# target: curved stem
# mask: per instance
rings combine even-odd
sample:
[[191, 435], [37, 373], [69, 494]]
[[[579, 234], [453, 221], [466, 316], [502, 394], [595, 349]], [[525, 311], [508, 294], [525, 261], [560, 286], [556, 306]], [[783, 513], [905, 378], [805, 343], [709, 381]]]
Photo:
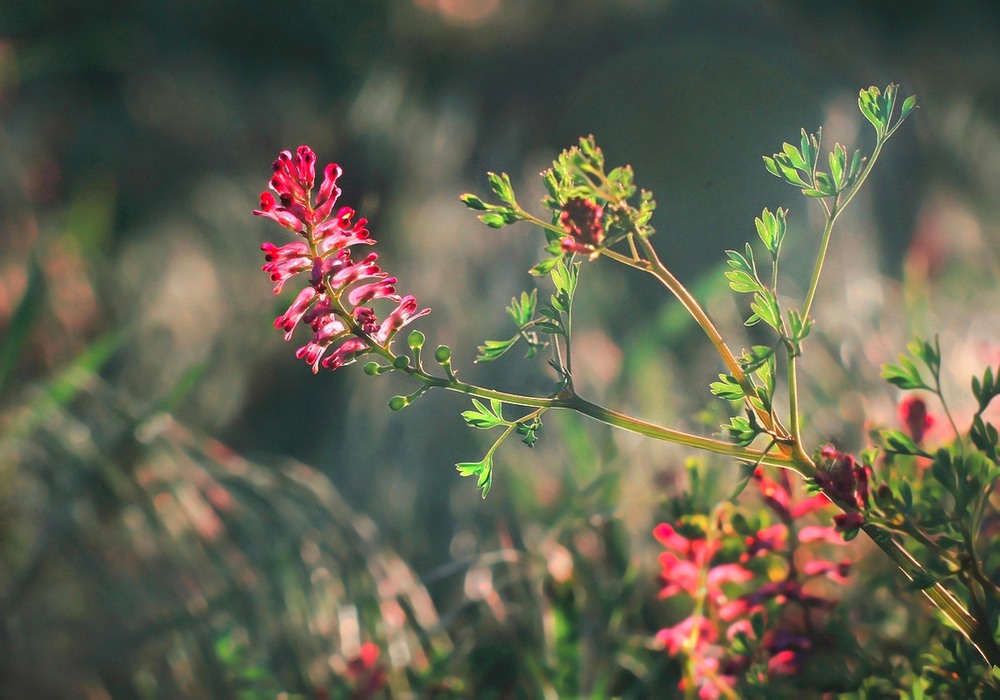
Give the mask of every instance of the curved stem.
[[909, 580], [921, 586], [921, 591], [948, 619], [954, 626], [966, 636], [988, 663], [995, 667], [1000, 667], [1000, 647], [990, 630], [966, 609], [962, 603], [940, 581], [923, 588], [923, 582], [932, 580], [930, 576], [917, 560], [899, 543], [884, 531], [872, 525], [863, 525], [862, 529], [872, 540], [897, 566]]
[[[637, 241], [646, 256], [646, 260], [632, 260], [618, 254], [608, 255], [612, 251], [602, 250], [603, 254], [631, 267], [647, 272], [657, 278], [681, 303], [707, 336], [726, 366], [730, 374], [743, 390], [747, 397], [757, 397], [757, 390], [740, 365], [738, 360], [725, 342], [720, 333], [706, 312], [686, 288], [659, 259], [654, 248], [646, 237], [639, 236]], [[761, 423], [769, 433], [779, 429], [771, 415], [759, 406], [751, 405]], [[782, 452], [787, 456], [787, 447], [781, 446]], [[779, 433], [782, 438], [787, 436]]]

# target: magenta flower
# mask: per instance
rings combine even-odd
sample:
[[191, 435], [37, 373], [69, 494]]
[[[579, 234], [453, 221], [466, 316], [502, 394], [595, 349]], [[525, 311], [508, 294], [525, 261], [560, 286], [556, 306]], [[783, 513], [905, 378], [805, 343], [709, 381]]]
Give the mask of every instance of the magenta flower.
[[604, 239], [604, 231], [602, 222], [603, 208], [590, 200], [579, 198], [571, 198], [566, 203], [560, 216], [560, 223], [569, 235], [562, 239], [561, 244], [563, 251], [588, 255], [592, 259], [598, 255], [598, 248]]
[[[290, 340], [296, 328], [304, 324], [312, 330], [312, 339], [297, 350], [296, 357], [303, 359], [317, 372], [321, 366], [334, 370], [378, 348], [388, 351], [393, 337], [401, 328], [431, 311], [427, 308], [419, 310], [414, 296], [398, 296], [395, 287], [397, 280], [377, 266], [378, 254], [370, 253], [360, 262], [352, 260], [350, 250], [353, 246], [375, 244], [366, 228], [367, 220], [361, 217], [352, 222], [355, 212], [350, 207], [333, 208], [342, 191], [336, 183], [343, 170], [336, 164], [328, 164], [323, 170], [323, 180], [314, 200], [316, 154], [307, 146], [300, 146], [294, 154], [282, 150], [274, 164], [269, 186], [277, 196], [266, 191], [260, 195], [260, 208], [252, 214], [270, 218], [301, 238], [281, 246], [266, 242], [260, 247], [265, 255], [264, 270], [275, 284], [274, 292], [279, 294], [287, 281], [300, 273], [310, 272], [308, 282], [285, 312], [276, 318], [274, 325]], [[381, 322], [368, 304], [381, 298], [397, 304]]]

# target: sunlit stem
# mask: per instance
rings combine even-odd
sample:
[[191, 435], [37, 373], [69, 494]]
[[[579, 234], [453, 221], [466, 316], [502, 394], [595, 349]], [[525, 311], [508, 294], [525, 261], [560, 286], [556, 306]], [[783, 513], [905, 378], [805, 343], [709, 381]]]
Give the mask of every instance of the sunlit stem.
[[[637, 261], [610, 251], [602, 250], [602, 254], [628, 266], [648, 272], [658, 279], [680, 302], [707, 336], [728, 369], [729, 373], [740, 386], [748, 397], [757, 396], [757, 389], [743, 370], [734, 354], [728, 347], [712, 320], [693, 296], [659, 259], [654, 248], [646, 237], [638, 236], [638, 243], [647, 258]], [[759, 420], [768, 432], [777, 432], [777, 426], [769, 413], [757, 406], [752, 406]], [[781, 449], [787, 453], [787, 447]]]
[[[995, 667], [1000, 667], [1000, 647], [990, 630], [973, 616], [955, 596], [940, 581], [920, 590], [946, 617], [956, 628], [966, 636], [988, 663]], [[911, 581], [920, 582], [932, 580], [930, 576], [915, 558], [897, 541], [874, 526], [867, 525], [861, 527], [869, 536]]]
[[[691, 434], [647, 422], [590, 402], [570, 392], [564, 392], [554, 397], [528, 396], [486, 388], [455, 379], [433, 376], [415, 367], [407, 367], [403, 371], [429, 386], [480, 398], [495, 399], [514, 405], [539, 408], [558, 408], [572, 410], [614, 427], [655, 439], [730, 457], [745, 462], [790, 469], [804, 476], [812, 474], [811, 464], [803, 464], [780, 454], [770, 454], [732, 444], [728, 442]], [[391, 364], [395, 357], [392, 352], [379, 346], [373, 346], [372, 351], [385, 357]]]

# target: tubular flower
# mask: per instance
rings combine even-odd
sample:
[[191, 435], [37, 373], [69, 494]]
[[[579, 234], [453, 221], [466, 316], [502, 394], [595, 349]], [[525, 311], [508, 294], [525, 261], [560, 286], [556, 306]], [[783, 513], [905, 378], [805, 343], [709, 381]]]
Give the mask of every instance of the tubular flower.
[[[404, 326], [430, 312], [427, 308], [420, 310], [413, 295], [401, 296], [396, 292], [397, 279], [379, 268], [376, 253], [370, 253], [361, 261], [352, 261], [350, 249], [354, 246], [375, 244], [366, 227], [367, 220], [360, 217], [354, 220], [355, 211], [349, 207], [333, 208], [342, 191], [336, 183], [343, 170], [336, 164], [328, 164], [323, 171], [323, 179], [314, 200], [316, 154], [307, 146], [300, 146], [294, 154], [282, 150], [274, 164], [269, 186], [273, 193], [265, 191], [260, 195], [260, 209], [252, 211], [254, 215], [269, 218], [299, 236], [298, 240], [279, 246], [268, 242], [260, 246], [266, 258], [262, 269], [275, 284], [274, 292], [279, 294], [287, 281], [301, 273], [309, 273], [306, 284], [286, 311], [275, 319], [274, 325], [290, 340], [296, 328], [302, 325], [308, 326], [313, 334], [311, 340], [297, 350], [296, 356], [310, 364], [316, 373], [321, 366], [334, 370], [379, 347], [387, 350], [395, 334]], [[397, 304], [381, 321], [369, 304], [381, 298]]]

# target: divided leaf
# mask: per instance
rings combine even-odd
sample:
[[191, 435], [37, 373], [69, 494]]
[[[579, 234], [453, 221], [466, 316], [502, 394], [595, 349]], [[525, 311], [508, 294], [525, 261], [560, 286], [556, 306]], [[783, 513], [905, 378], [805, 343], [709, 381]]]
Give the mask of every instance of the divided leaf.
[[474, 476], [477, 477], [477, 488], [481, 490], [482, 499], [486, 499], [492, 484], [493, 465], [492, 452], [489, 452], [480, 462], [465, 462], [456, 464], [456, 468], [462, 477]]

